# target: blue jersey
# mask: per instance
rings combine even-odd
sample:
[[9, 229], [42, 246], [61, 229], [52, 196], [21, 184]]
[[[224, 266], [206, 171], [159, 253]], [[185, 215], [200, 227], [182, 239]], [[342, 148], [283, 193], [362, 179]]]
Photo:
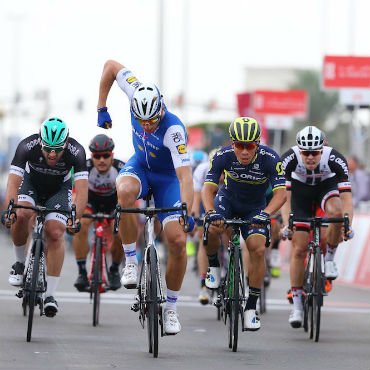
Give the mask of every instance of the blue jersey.
[[133, 135], [133, 142], [136, 158], [141, 165], [154, 172], [162, 172], [175, 174], [175, 167], [190, 165], [190, 161], [189, 156], [186, 150], [187, 136], [185, 128], [183, 124], [177, 116], [165, 109], [165, 113], [161, 121], [157, 130], [152, 134], [146, 133], [131, 111], [131, 119]]
[[218, 186], [220, 176], [224, 171], [225, 175], [224, 185], [221, 190], [224, 194], [241, 199], [245, 199], [248, 203], [261, 204], [265, 203], [266, 193], [270, 185], [273, 191], [280, 188], [285, 188], [285, 179], [280, 158], [276, 152], [267, 146], [260, 145], [252, 162], [247, 165], [242, 165], [238, 160], [231, 146], [224, 147], [215, 154], [212, 160], [210, 168], [204, 183], [210, 183]]

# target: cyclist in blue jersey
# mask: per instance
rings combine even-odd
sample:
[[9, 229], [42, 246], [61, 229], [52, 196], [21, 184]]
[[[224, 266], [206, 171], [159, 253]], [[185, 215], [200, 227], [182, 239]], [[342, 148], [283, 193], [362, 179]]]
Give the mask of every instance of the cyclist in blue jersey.
[[[220, 266], [217, 256], [217, 252], [220, 246], [219, 234], [225, 229], [223, 220], [236, 217], [253, 221], [251, 227], [242, 227], [241, 232], [247, 246], [250, 256], [249, 269], [249, 295], [245, 310], [245, 326], [247, 330], [255, 331], [259, 329], [261, 324], [256, 305], [265, 274], [265, 246], [268, 235], [267, 226], [270, 221], [270, 216], [278, 211], [286, 200], [286, 193], [284, 175], [280, 158], [277, 153], [268, 147], [260, 144], [261, 128], [255, 119], [247, 117], [240, 117], [230, 124], [229, 131], [231, 145], [221, 149], [214, 156], [202, 190], [202, 199], [204, 207], [212, 224], [209, 230], [209, 242], [207, 248], [209, 264], [206, 280], [206, 285], [212, 289], [218, 288], [220, 281]], [[266, 207], [266, 191], [271, 183], [274, 196]], [[224, 185], [218, 189], [219, 179], [223, 172], [225, 176]]]
[[[106, 107], [106, 103], [109, 92], [115, 80], [130, 100], [131, 120], [135, 153], [128, 161], [117, 177], [116, 185], [119, 204], [125, 208], [133, 208], [136, 200], [147, 196], [149, 185], [152, 189], [156, 207], [172, 207], [180, 206], [182, 201], [186, 203], [190, 212], [193, 199], [193, 183], [189, 156], [187, 152], [187, 137], [185, 127], [178, 117], [168, 111], [163, 101], [162, 95], [154, 84], [141, 84], [131, 71], [116, 61], [110, 60], [105, 63], [100, 83], [98, 107], [98, 126], [105, 128], [111, 127], [112, 121]], [[178, 317], [176, 304], [186, 268], [187, 259], [186, 254], [186, 242], [185, 225], [178, 212], [157, 215], [162, 224], [169, 247], [169, 253], [166, 271], [167, 299], [164, 309], [164, 331], [168, 334], [177, 334], [181, 329]], [[126, 288], [136, 288], [138, 271], [136, 254], [137, 222], [134, 214], [122, 214], [122, 219], [120, 225], [120, 234], [124, 249], [126, 262], [121, 281]], [[194, 226], [193, 219], [189, 217], [189, 232]]]

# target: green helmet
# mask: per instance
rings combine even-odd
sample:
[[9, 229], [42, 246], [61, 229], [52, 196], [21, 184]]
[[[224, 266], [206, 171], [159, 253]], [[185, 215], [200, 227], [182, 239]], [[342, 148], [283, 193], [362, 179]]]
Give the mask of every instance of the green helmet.
[[247, 142], [256, 142], [260, 139], [261, 133], [261, 128], [258, 122], [254, 118], [248, 117], [239, 117], [233, 121], [230, 125], [229, 130], [229, 134], [230, 138], [234, 141]]
[[64, 145], [68, 139], [69, 133], [68, 127], [64, 121], [58, 118], [49, 118], [42, 123], [40, 130], [40, 135], [43, 146], [44, 145], [52, 147], [60, 147]]

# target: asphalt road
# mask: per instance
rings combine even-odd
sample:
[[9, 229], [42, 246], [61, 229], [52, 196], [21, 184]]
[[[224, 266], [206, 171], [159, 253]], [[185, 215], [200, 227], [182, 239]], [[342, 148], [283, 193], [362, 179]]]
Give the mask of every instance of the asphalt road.
[[56, 296], [61, 310], [55, 318], [35, 316], [32, 342], [26, 343], [27, 319], [22, 316], [20, 300], [14, 296], [16, 289], [8, 285], [7, 280], [10, 265], [15, 261], [10, 241], [4, 234], [0, 234], [0, 240], [2, 248], [0, 267], [0, 369], [110, 369], [114, 368], [131, 369], [226, 369], [298, 369], [302, 370], [341, 369], [370, 369], [369, 345], [370, 341], [370, 290], [335, 284], [333, 290], [326, 299], [322, 314], [320, 343], [311, 342], [303, 329], [291, 329], [288, 323], [290, 306], [285, 299], [285, 293], [289, 285], [287, 272], [283, 270], [282, 277], [273, 280], [268, 292], [268, 312], [262, 316], [262, 328], [257, 332], [241, 332], [237, 354], [228, 349], [226, 326], [216, 320], [216, 309], [211, 306], [200, 306], [197, 300], [199, 284], [192, 270], [193, 258], [189, 257], [188, 268], [179, 303], [179, 311], [183, 331], [175, 336], [160, 338], [158, 359], [154, 359], [147, 351], [147, 333], [140, 326], [137, 314], [129, 309], [133, 299], [133, 292], [124, 289], [103, 295], [101, 307], [100, 326], [92, 327], [92, 306], [86, 293], [79, 293], [72, 288], [77, 272], [72, 252], [68, 247], [62, 274], [62, 279]]

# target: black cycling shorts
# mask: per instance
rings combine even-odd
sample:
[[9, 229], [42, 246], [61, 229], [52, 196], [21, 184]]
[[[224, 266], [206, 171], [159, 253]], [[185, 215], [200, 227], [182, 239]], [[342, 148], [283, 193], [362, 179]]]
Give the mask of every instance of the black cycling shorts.
[[[321, 182], [314, 186], [306, 184], [294, 179], [291, 182], [291, 210], [295, 217], [315, 217], [317, 208], [318, 207], [324, 210], [327, 200], [333, 197], [339, 197], [339, 193], [336, 178], [334, 177]], [[295, 222], [296, 230], [299, 231], [309, 231], [309, 223], [299, 222]]]
[[92, 213], [97, 213], [99, 212], [109, 214], [113, 213], [117, 204], [117, 195], [116, 193], [112, 195], [108, 196], [99, 196], [94, 193], [90, 191], [88, 193], [88, 202], [86, 207], [92, 211]]

